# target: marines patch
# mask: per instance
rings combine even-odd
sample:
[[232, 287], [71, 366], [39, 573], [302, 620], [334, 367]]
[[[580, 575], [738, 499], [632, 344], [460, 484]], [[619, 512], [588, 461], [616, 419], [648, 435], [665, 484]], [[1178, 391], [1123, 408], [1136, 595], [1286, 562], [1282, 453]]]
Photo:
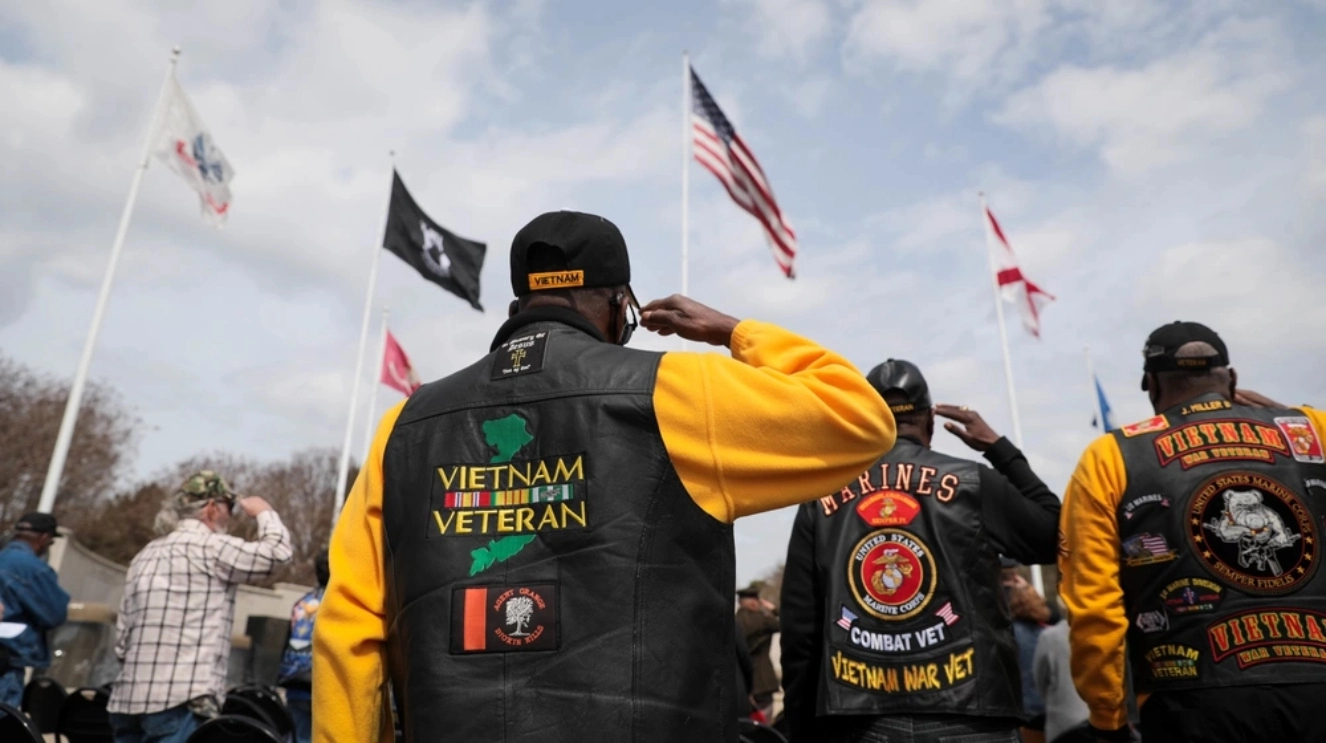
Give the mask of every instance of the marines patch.
[[1284, 434], [1289, 443], [1293, 458], [1300, 462], [1318, 464], [1326, 463], [1326, 456], [1323, 452], [1323, 447], [1320, 439], [1311, 420], [1304, 416], [1274, 418], [1274, 423]]
[[1233, 471], [1212, 477], [1197, 489], [1189, 505], [1188, 536], [1202, 563], [1215, 577], [1244, 592], [1265, 596], [1291, 593], [1301, 588], [1315, 573], [1318, 555], [1317, 530], [1311, 515], [1299, 497], [1283, 484], [1268, 476], [1251, 471]]
[[862, 539], [852, 551], [847, 567], [849, 584], [858, 603], [865, 611], [876, 618], [893, 621], [907, 619], [922, 611], [932, 598], [937, 580], [937, 573], [933, 556], [929, 548], [916, 536], [898, 529], [885, 528], [872, 532]]

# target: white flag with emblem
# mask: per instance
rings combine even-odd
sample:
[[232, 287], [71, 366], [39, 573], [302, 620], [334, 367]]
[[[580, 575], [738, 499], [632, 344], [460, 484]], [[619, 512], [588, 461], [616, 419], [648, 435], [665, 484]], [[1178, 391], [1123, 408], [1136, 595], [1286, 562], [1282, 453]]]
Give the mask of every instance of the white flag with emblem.
[[215, 227], [221, 227], [225, 222], [231, 202], [231, 195], [228, 185], [234, 174], [233, 169], [214, 141], [178, 82], [172, 77], [163, 107], [155, 152], [156, 156], [184, 179], [199, 196], [204, 221]]

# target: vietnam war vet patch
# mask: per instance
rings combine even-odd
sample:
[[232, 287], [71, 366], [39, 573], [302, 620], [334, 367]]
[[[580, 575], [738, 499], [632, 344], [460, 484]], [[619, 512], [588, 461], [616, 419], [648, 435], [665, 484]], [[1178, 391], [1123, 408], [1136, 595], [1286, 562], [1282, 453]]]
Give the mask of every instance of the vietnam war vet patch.
[[541, 331], [532, 334], [510, 339], [496, 349], [492, 378], [494, 380], [508, 379], [522, 374], [536, 373], [542, 370], [549, 333]]
[[559, 647], [557, 588], [556, 583], [530, 583], [532, 584], [457, 587], [453, 589], [451, 620], [451, 652], [458, 654], [555, 650]]

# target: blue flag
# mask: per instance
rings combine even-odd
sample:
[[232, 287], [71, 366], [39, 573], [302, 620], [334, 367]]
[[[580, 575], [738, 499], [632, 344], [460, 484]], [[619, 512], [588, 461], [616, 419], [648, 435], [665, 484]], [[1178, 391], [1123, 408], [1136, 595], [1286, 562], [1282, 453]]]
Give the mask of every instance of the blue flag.
[[[1104, 419], [1104, 431], [1108, 433], [1118, 428], [1113, 417], [1112, 411], [1098, 378], [1093, 375], [1093, 379], [1095, 384], [1095, 390], [1098, 400], [1098, 408]], [[1092, 423], [1092, 427], [1100, 427], [1097, 416], [1093, 416]]]

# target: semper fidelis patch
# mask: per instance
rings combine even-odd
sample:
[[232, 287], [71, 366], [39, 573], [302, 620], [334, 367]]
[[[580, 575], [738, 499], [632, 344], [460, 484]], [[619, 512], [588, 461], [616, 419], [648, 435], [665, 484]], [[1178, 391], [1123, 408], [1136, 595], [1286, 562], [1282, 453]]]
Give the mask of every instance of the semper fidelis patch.
[[1202, 563], [1221, 582], [1253, 595], [1268, 596], [1287, 594], [1301, 589], [1316, 571], [1318, 559], [1317, 526], [1303, 501], [1284, 484], [1266, 475], [1249, 471], [1232, 471], [1215, 476], [1202, 483], [1191, 499], [1187, 517], [1189, 538]]
[[529, 584], [457, 587], [453, 589], [452, 602], [451, 651], [455, 654], [556, 650], [559, 646], [557, 588], [556, 583], [533, 583]]

